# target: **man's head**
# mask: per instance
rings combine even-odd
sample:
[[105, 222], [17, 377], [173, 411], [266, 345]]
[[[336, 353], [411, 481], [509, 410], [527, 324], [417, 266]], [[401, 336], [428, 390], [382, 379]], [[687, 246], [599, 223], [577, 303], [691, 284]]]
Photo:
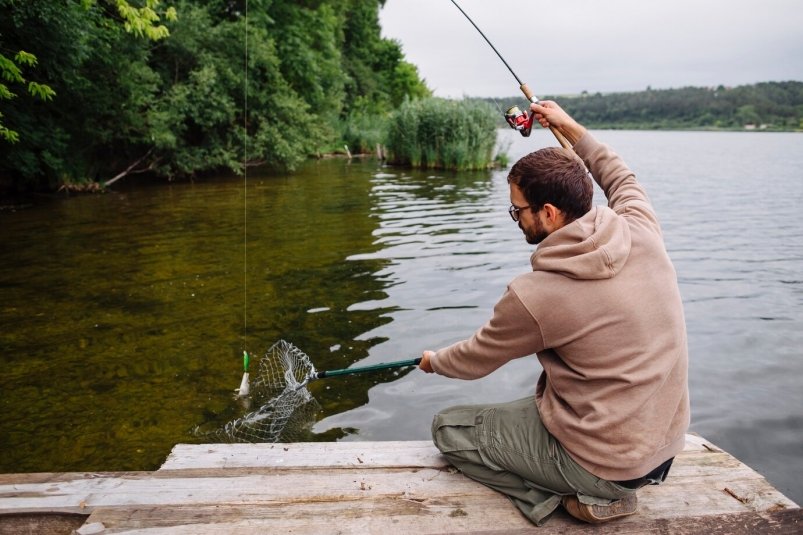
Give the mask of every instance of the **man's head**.
[[593, 185], [582, 162], [570, 150], [561, 148], [545, 148], [524, 156], [514, 164], [508, 176], [511, 202], [515, 209], [511, 213], [526, 236], [528, 243], [534, 244], [539, 243], [549, 234], [587, 213], [592, 208]]

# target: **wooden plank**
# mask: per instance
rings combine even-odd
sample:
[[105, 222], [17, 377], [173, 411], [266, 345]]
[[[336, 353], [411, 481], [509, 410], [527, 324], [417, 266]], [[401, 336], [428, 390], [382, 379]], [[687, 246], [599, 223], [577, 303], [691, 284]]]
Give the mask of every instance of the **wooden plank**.
[[132, 476], [130, 477], [149, 476], [152, 472], [61, 472], [57, 473], [45, 472], [38, 473], [0, 474], [0, 497], [3, 497], [3, 488], [13, 488], [14, 485], [23, 484], [45, 484], [49, 483], [54, 484], [82, 479], [110, 478]]
[[436, 501], [423, 501], [399, 497], [377, 500], [370, 499], [315, 502], [306, 502], [302, 504], [271, 504], [259, 507], [229, 506], [205, 506], [138, 509], [128, 513], [101, 508], [89, 518], [88, 522], [101, 522], [107, 529], [107, 533], [118, 533], [133, 529], [146, 529], [172, 533], [210, 533], [290, 533], [313, 534], [338, 533], [446, 533], [477, 528], [492, 529], [499, 525], [522, 530], [532, 525], [510, 505], [506, 498], [496, 492], [469, 498], [448, 496]]
[[[396, 497], [424, 500], [437, 499], [446, 496], [476, 496], [495, 492], [449, 469], [413, 468], [342, 468], [337, 469], [283, 470], [270, 469], [206, 470], [168, 471], [116, 477], [77, 479], [70, 481], [0, 485], [0, 513], [50, 511], [86, 513], [98, 507], [166, 505], [302, 503], [307, 502], [342, 501]], [[640, 493], [642, 505], [652, 515], [663, 517], [766, 510], [772, 507], [795, 508], [794, 503], [770, 486], [761, 476], [744, 465], [734, 468], [726, 465], [721, 471], [701, 475], [695, 474], [693, 470], [670, 477], [663, 486], [643, 488]]]
[[303, 535], [343, 533], [416, 534], [460, 533], [465, 534], [582, 534], [591, 531], [598, 534], [692, 534], [723, 535], [769, 533], [799, 533], [803, 523], [803, 512], [799, 509], [782, 510], [761, 515], [751, 512], [665, 519], [651, 517], [642, 513], [606, 524], [592, 527], [570, 517], [559, 508], [542, 528], [536, 528], [499, 495], [488, 495], [471, 501], [452, 497], [430, 503], [401, 500], [309, 503], [305, 505], [252, 507], [238, 506], [154, 507], [130, 509], [99, 509], [86, 521], [104, 527], [103, 534], [198, 534], [224, 533], [231, 534], [289, 533]]
[[[82, 530], [104, 529], [103, 533], [138, 533], [261, 533], [272, 532], [317, 533], [349, 532], [370, 533], [522, 533], [533, 528], [506, 498], [447, 467], [445, 461], [429, 441], [344, 443], [179, 445], [158, 472], [0, 475], [0, 514], [49, 512], [93, 513]], [[753, 470], [701, 438], [689, 434], [684, 452], [677, 457], [668, 480], [661, 486], [644, 487], [639, 493], [640, 514], [612, 523], [620, 533], [684, 533], [682, 526], [708, 533], [724, 533], [716, 527], [779, 529], [799, 525], [800, 509]], [[576, 533], [589, 528], [560, 512], [549, 522], [549, 532]]]
[[798, 509], [779, 511], [766, 514], [749, 513], [722, 515], [711, 515], [673, 519], [669, 522], [661, 519], [646, 518], [636, 515], [604, 524], [591, 525], [572, 520], [572, 524], [566, 527], [553, 525], [553, 519], [543, 528], [516, 529], [510, 530], [500, 529], [471, 531], [464, 534], [479, 535], [525, 535], [558, 533], [571, 535], [593, 533], [597, 535], [668, 535], [752, 535], [765, 534], [788, 535], [800, 535], [803, 524], [803, 510]]
[[694, 433], [687, 433], [685, 437], [686, 441], [684, 451], [704, 451], [721, 452], [723, 451], [704, 438]]
[[177, 444], [159, 471], [204, 468], [224, 468], [267, 467], [286, 468], [357, 467], [362, 466], [374, 468], [393, 467], [425, 467], [438, 468], [448, 466], [446, 461], [431, 441], [389, 441], [383, 442], [294, 443], [278, 444], [203, 444], [199, 445]]
[[366, 495], [426, 496], [428, 489], [455, 494], [474, 494], [479, 488], [484, 492], [494, 492], [446, 469], [393, 469], [369, 470], [351, 468], [347, 469], [324, 469], [304, 471], [288, 471], [274, 470], [268, 473], [235, 475], [218, 470], [200, 475], [170, 476], [171, 472], [147, 474], [136, 476], [83, 479], [51, 483], [0, 485], [0, 513], [46, 511], [87, 512], [97, 507], [122, 506], [131, 504], [150, 505], [217, 503], [262, 504], [277, 502], [331, 501], [363, 499]]
[[[159, 470], [175, 470], [205, 468], [237, 468], [252, 467], [311, 468], [360, 466], [381, 467], [444, 467], [448, 464], [431, 441], [382, 441], [376, 442], [298, 443], [272, 444], [177, 444]], [[700, 436], [687, 433], [684, 452], [722, 452]]]
[[60, 535], [72, 533], [83, 525], [87, 519], [87, 515], [67, 514], [38, 514], [34, 515], [18, 514], [11, 514], [7, 515], [0, 515], [0, 535]]

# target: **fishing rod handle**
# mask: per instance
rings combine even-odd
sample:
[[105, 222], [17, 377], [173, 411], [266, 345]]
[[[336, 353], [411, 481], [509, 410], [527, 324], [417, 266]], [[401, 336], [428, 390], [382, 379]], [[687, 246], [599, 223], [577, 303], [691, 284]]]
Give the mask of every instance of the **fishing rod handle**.
[[[572, 144], [567, 140], [563, 134], [554, 127], [550, 125], [549, 128], [555, 137], [562, 147], [568, 149], [572, 150]], [[527, 99], [531, 102], [536, 104], [540, 102], [526, 83], [522, 83], [520, 89]]]
[[316, 373], [316, 379], [320, 379], [328, 377], [356, 374], [384, 370], [412, 366], [417, 366], [421, 361], [421, 357], [415, 359], [405, 360], [360, 367], [323, 371]]
[[550, 130], [553, 134], [562, 147], [567, 149], [572, 150], [572, 146], [570, 142], [566, 139], [564, 135], [552, 126], [548, 126]]

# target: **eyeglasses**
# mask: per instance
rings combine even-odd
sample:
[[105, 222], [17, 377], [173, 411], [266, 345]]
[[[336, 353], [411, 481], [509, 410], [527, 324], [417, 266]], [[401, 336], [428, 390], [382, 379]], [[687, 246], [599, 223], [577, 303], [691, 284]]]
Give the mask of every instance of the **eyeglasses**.
[[511, 204], [508, 210], [511, 217], [514, 222], [518, 222], [520, 218], [519, 212], [526, 209], [533, 208], [533, 205], [529, 205], [521, 207], [516, 207], [515, 205]]

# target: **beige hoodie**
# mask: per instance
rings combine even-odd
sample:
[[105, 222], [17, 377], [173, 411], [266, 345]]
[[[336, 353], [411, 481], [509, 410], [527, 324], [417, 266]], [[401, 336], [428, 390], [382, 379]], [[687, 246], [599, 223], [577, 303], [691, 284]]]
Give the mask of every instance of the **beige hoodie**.
[[544, 425], [579, 464], [600, 478], [617, 481], [641, 477], [682, 450], [689, 421], [689, 402], [687, 380], [688, 356], [684, 316], [675, 271], [665, 250], [657, 218], [645, 194], [622, 159], [587, 133], [574, 147], [608, 197], [609, 207], [595, 207], [581, 218], [550, 234], [531, 256], [533, 271], [515, 278], [494, 309], [493, 317], [469, 339], [438, 351], [431, 361], [434, 371], [445, 376], [467, 379], [483, 377], [507, 362], [536, 352], [543, 369], [534, 396]]

